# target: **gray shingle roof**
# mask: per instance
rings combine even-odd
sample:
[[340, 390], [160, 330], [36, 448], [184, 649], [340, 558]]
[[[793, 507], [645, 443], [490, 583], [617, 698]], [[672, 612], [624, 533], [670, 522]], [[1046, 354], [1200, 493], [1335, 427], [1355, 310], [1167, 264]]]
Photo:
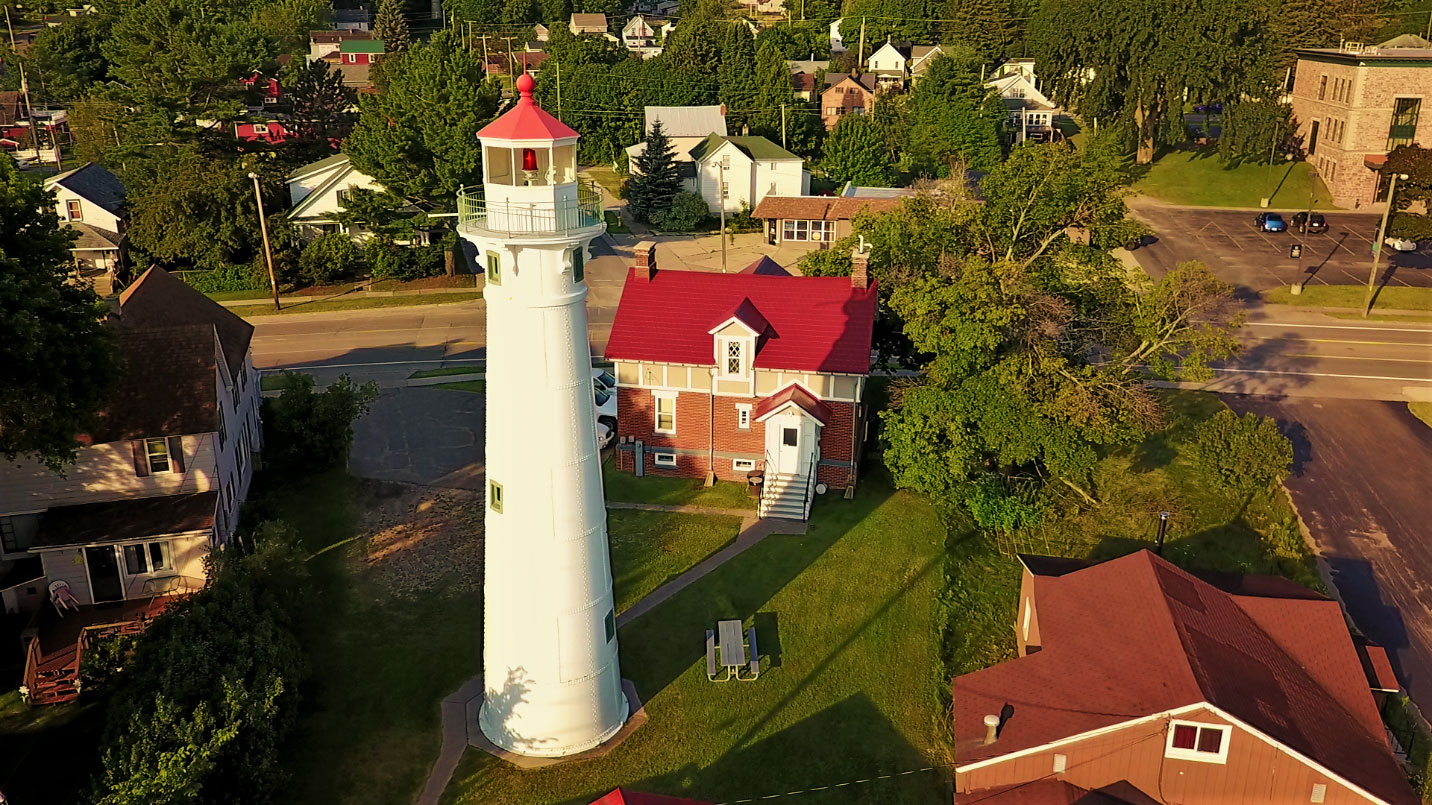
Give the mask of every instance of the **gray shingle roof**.
[[678, 106], [674, 107], [649, 106], [645, 108], [645, 124], [644, 131], [649, 131], [655, 122], [660, 121], [667, 137], [704, 137], [713, 133], [724, 136], [728, 133], [725, 117], [720, 106]]
[[79, 168], [53, 177], [46, 182], [47, 187], [59, 185], [90, 201], [110, 213], [118, 215], [126, 194], [126, 189], [117, 177], [99, 164], [91, 162]]

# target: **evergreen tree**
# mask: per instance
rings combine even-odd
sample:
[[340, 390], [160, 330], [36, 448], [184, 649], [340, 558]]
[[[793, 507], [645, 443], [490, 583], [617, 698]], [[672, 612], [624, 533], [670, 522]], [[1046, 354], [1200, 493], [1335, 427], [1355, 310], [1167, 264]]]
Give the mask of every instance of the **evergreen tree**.
[[535, 0], [505, 0], [501, 19], [504, 26], [516, 28], [531, 24], [537, 17], [539, 12]]
[[971, 169], [988, 170], [998, 164], [1002, 155], [1000, 129], [1006, 113], [998, 97], [986, 87], [980, 77], [981, 59], [974, 51], [963, 47], [951, 47], [949, 55], [937, 55], [909, 95], [903, 130], [905, 168], [912, 173], [925, 176], [942, 176], [947, 172], [952, 158], [957, 158]]
[[628, 181], [628, 206], [637, 221], [648, 222], [662, 214], [670, 207], [674, 198], [681, 190], [681, 183], [674, 157], [675, 151], [658, 120], [652, 126], [645, 139], [645, 149], [633, 162], [632, 176]]
[[757, 106], [756, 51], [755, 42], [748, 27], [742, 24], [728, 26], [726, 42], [721, 54], [718, 88], [718, 101], [727, 107], [728, 131], [739, 132], [750, 122], [749, 111]]
[[295, 60], [284, 71], [284, 85], [291, 107], [291, 118], [297, 131], [317, 151], [329, 151], [331, 142], [344, 140], [353, 128], [353, 116], [349, 110], [357, 103], [355, 91], [344, 84], [342, 74], [323, 61], [307, 63]]
[[755, 110], [749, 117], [751, 134], [766, 137], [779, 144], [783, 139], [783, 108], [787, 128], [800, 105], [795, 97], [790, 72], [783, 55], [774, 44], [766, 43], [759, 48], [756, 63], [756, 74], [757, 90]]
[[825, 143], [825, 157], [822, 164], [830, 178], [840, 182], [850, 181], [859, 186], [883, 187], [892, 185], [892, 169], [890, 157], [881, 134], [868, 116], [851, 114], [843, 117], [827, 137]]
[[946, 0], [943, 16], [948, 20], [944, 25], [944, 41], [957, 41], [972, 48], [985, 61], [994, 61], [1004, 55], [1015, 34], [1011, 10], [1008, 0]]
[[539, 0], [540, 11], [542, 20], [547, 23], [549, 28], [565, 27], [566, 23], [569, 19], [572, 12], [572, 0]]
[[403, 13], [403, 5], [401, 0], [380, 0], [374, 24], [374, 35], [384, 43], [385, 55], [400, 56], [408, 51], [411, 45], [411, 39], [407, 23]]

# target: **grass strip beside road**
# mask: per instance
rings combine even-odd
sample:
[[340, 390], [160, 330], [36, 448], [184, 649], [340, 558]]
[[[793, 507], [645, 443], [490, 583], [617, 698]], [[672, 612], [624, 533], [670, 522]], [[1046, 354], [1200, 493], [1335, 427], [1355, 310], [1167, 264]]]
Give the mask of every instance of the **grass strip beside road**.
[[428, 387], [441, 389], [456, 390], [471, 393], [485, 393], [485, 381], [481, 380], [471, 380], [467, 381], [450, 382], [438, 384]]
[[[1281, 287], [1261, 292], [1264, 302], [1301, 307], [1318, 307], [1362, 309], [1366, 302], [1366, 286], [1338, 285], [1314, 285], [1305, 287], [1300, 295], [1292, 295], [1290, 287]], [[1432, 311], [1432, 287], [1384, 287], [1377, 291], [1373, 310], [1401, 310]]]
[[471, 301], [482, 298], [482, 292], [450, 293], [370, 298], [335, 299], [309, 302], [288, 303], [277, 312], [271, 304], [245, 305], [227, 308], [232, 312], [244, 318], [263, 316], [329, 312], [426, 305], [448, 304]]
[[445, 376], [475, 374], [481, 374], [485, 370], [480, 366], [470, 366], [464, 367], [454, 366], [417, 370], [410, 375], [409, 379], [416, 379]]
[[1432, 402], [1418, 401], [1409, 403], [1409, 409], [1414, 416], [1430, 427], [1432, 427]]

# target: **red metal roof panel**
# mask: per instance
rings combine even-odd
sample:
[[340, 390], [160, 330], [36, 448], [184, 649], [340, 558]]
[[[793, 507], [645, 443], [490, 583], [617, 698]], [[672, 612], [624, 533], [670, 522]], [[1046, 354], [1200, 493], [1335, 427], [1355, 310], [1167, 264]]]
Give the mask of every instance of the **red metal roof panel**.
[[531, 95], [536, 81], [529, 75], [525, 73], [516, 80], [516, 87], [520, 94], [517, 104], [511, 109], [477, 133], [478, 139], [518, 140], [553, 140], [579, 137], [577, 132], [538, 106]]

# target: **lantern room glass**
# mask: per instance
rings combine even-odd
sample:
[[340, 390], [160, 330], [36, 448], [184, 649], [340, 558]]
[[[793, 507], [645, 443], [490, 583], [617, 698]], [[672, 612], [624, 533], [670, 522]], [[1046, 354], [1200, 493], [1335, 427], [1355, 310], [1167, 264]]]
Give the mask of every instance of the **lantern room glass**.
[[535, 187], [576, 182], [576, 144], [569, 145], [505, 147], [501, 146], [487, 146], [483, 147], [484, 173], [484, 184], [490, 185]]

